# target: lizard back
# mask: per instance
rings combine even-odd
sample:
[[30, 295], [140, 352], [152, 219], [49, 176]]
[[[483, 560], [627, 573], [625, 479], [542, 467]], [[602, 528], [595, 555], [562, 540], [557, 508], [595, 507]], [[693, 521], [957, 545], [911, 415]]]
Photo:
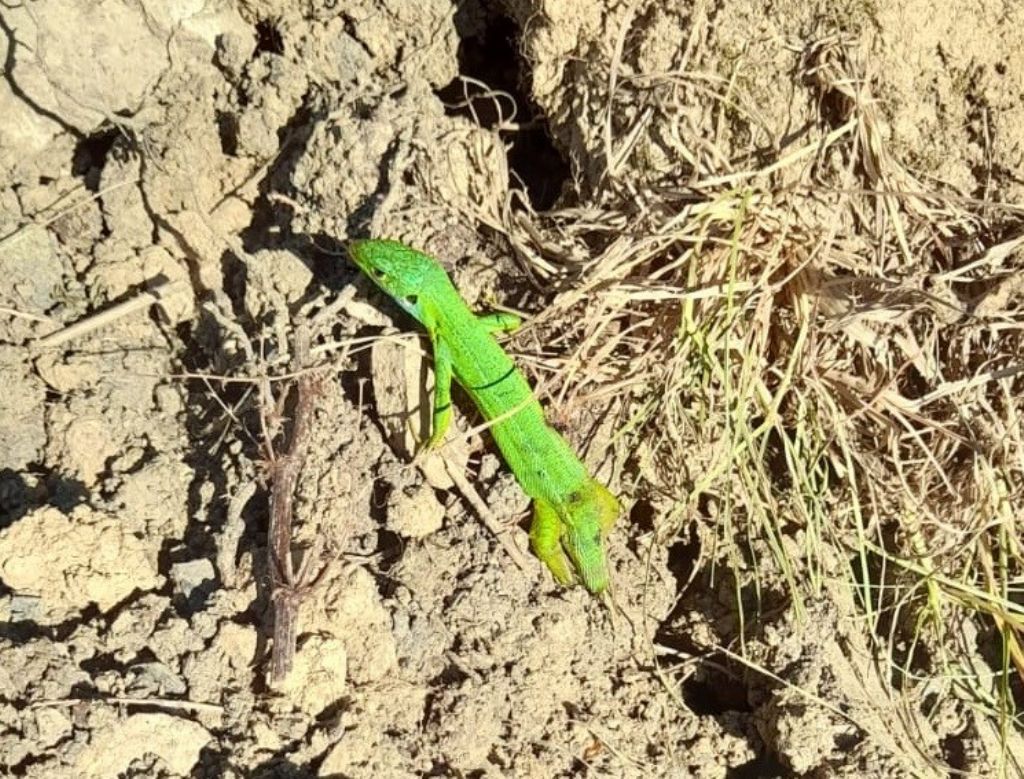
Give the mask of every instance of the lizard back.
[[487, 329], [479, 322], [452, 286], [451, 295], [436, 314], [451, 351], [453, 372], [457, 381], [470, 396], [486, 419], [493, 422], [489, 429], [508, 464], [526, 493], [534, 498], [541, 498], [557, 506], [563, 503], [566, 496], [580, 488], [588, 480], [588, 474], [572, 449], [559, 433], [548, 425], [541, 407], [525, 377]]

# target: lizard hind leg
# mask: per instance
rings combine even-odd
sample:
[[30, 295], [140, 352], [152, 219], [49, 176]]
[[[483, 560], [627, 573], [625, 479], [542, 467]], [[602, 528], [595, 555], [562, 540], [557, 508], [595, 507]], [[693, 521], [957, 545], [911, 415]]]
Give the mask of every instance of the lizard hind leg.
[[602, 593], [609, 585], [608, 567], [605, 554], [605, 540], [620, 512], [619, 503], [612, 493], [596, 480], [590, 479], [582, 488], [572, 493], [567, 504], [566, 528], [562, 538], [563, 545], [585, 587], [595, 595]]
[[561, 542], [563, 528], [562, 523], [553, 507], [541, 499], [534, 499], [534, 516], [530, 530], [531, 548], [537, 556], [547, 567], [561, 585], [571, 585], [575, 581], [570, 561], [566, 555]]
[[602, 537], [607, 535], [618, 518], [622, 510], [618, 500], [605, 486], [593, 479], [590, 487], [597, 512], [597, 520], [602, 532]]

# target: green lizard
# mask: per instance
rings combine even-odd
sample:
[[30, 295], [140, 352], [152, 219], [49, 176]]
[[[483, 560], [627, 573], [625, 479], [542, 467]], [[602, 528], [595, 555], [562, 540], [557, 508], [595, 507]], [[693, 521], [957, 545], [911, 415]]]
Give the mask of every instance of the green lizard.
[[361, 240], [350, 243], [348, 251], [355, 264], [427, 330], [433, 346], [435, 385], [432, 431], [425, 448], [431, 448], [442, 442], [451, 417], [451, 383], [453, 376], [471, 397], [490, 424], [490, 432], [523, 490], [533, 499], [534, 515], [530, 531], [531, 548], [560, 584], [574, 583], [573, 567], [589, 592], [599, 594], [609, 585], [603, 542], [619, 513], [618, 501], [607, 488], [592, 478], [566, 441], [546, 423], [541, 407], [522, 373], [495, 340], [492, 333], [512, 331], [520, 325], [519, 318], [502, 312], [477, 317], [468, 308], [438, 261], [395, 240]]

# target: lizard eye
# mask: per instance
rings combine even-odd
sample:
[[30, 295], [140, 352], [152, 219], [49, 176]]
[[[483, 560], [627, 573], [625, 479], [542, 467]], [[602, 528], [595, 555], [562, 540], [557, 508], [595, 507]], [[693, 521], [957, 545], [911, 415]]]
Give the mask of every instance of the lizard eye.
[[384, 271], [379, 268], [374, 267], [372, 270], [373, 275], [379, 278], [384, 278], [386, 274]]
[[407, 302], [412, 305], [416, 305], [418, 301], [418, 295], [412, 294], [405, 297]]

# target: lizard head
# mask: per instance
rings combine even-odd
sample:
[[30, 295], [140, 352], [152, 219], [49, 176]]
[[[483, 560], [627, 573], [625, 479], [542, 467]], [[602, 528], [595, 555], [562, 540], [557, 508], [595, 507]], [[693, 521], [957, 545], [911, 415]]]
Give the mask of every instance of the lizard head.
[[617, 499], [602, 484], [592, 479], [585, 488], [574, 494], [566, 506], [567, 512], [562, 537], [562, 544], [587, 590], [596, 595], [604, 591], [608, 585], [608, 574], [605, 558], [604, 539], [618, 516], [620, 508]]
[[348, 244], [348, 253], [354, 263], [404, 310], [419, 321], [423, 322], [423, 317], [420, 297], [424, 290], [429, 290], [439, 283], [450, 283], [444, 269], [431, 257], [394, 240], [357, 240]]

